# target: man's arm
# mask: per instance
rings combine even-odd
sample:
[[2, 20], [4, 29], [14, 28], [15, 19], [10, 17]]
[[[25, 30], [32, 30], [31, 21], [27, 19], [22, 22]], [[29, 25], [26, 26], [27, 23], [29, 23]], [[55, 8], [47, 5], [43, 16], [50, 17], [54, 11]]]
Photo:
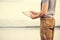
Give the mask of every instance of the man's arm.
[[43, 16], [48, 12], [49, 0], [42, 0], [42, 6], [40, 16]]
[[34, 19], [44, 16], [47, 12], [48, 10], [48, 4], [42, 4], [42, 8], [41, 12], [29, 11], [34, 15], [31, 15], [31, 18]]
[[48, 3], [43, 3], [42, 5], [42, 9], [39, 15], [40, 15], [40, 17], [45, 15], [48, 11]]
[[[31, 18], [34, 19], [44, 16], [48, 11], [48, 8], [49, 0], [43, 0], [41, 12], [38, 12], [30, 11], [33, 15], [32, 14]], [[36, 15], [35, 16], [35, 14], [36, 14]]]

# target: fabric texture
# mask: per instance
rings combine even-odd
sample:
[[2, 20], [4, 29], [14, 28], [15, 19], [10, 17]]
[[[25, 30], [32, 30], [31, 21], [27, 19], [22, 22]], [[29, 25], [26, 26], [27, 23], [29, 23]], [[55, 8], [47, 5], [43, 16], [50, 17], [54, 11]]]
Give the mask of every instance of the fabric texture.
[[55, 23], [55, 19], [53, 18], [43, 18], [39, 19], [41, 20], [40, 26], [41, 24], [40, 29], [41, 27], [40, 31], [41, 35], [39, 36], [41, 36], [41, 40], [53, 40], [54, 33]]

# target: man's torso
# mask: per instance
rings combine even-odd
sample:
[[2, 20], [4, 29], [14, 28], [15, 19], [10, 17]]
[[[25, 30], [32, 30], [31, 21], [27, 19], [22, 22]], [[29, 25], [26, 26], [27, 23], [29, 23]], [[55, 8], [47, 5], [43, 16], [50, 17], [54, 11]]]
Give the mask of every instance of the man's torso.
[[[47, 3], [48, 2], [48, 11], [44, 17], [51, 16], [55, 14], [55, 5], [56, 5], [56, 0], [43, 0], [41, 1], [41, 7], [43, 3]], [[42, 7], [41, 8], [42, 8]]]

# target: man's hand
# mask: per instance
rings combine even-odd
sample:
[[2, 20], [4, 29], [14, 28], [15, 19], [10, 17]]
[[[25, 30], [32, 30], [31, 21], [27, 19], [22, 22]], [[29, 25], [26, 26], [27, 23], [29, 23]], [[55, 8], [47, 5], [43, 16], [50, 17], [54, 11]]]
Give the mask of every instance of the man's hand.
[[31, 13], [31, 18], [34, 19], [41, 17], [40, 16], [40, 12], [30, 11]]

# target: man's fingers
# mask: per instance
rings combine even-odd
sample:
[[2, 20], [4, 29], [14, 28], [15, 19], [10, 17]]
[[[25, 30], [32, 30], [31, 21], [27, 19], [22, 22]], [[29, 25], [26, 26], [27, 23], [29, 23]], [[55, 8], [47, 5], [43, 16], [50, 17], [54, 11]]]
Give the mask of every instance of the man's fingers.
[[31, 18], [34, 19], [38, 18], [37, 17], [36, 15], [31, 14]]

